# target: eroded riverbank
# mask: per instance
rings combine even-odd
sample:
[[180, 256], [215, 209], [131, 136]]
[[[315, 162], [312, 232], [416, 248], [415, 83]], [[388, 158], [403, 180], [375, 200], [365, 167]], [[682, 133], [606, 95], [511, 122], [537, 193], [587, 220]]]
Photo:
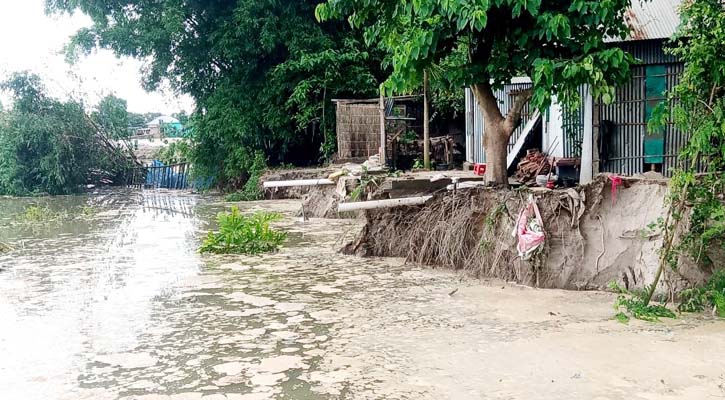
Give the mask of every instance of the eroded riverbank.
[[300, 205], [295, 200], [245, 204], [241, 207], [273, 209], [287, 215], [280, 227], [291, 232], [290, 242], [281, 252], [260, 257], [200, 256], [194, 251], [216, 212], [227, 206], [209, 198], [161, 192], [131, 192], [98, 198], [61, 199], [54, 202], [56, 208], [73, 208], [91, 201], [96, 211], [89, 219], [28, 229], [4, 222], [2, 238], [16, 244], [18, 251], [0, 257], [0, 386], [0, 397], [10, 399], [457, 399], [604, 399], [715, 398], [725, 396], [725, 324], [700, 315], [656, 324], [635, 322], [625, 326], [612, 320], [611, 294], [530, 289], [498, 283], [468, 280], [454, 274], [406, 265], [399, 259], [364, 259], [341, 255], [336, 251], [359, 231], [360, 221], [314, 219], [304, 223], [292, 216]]

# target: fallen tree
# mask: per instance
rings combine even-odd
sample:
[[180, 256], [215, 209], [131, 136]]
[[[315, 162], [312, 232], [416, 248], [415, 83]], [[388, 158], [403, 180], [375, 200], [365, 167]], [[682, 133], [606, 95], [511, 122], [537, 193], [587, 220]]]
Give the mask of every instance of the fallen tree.
[[74, 100], [60, 100], [50, 97], [38, 76], [26, 73], [16, 73], [0, 84], [0, 88], [10, 93], [12, 97], [12, 107], [6, 112], [0, 113], [0, 194], [19, 195], [42, 194], [66, 194], [78, 191], [87, 183], [125, 183], [125, 175], [136, 163], [132, 152], [111, 140], [106, 132], [87, 114], [83, 104]]

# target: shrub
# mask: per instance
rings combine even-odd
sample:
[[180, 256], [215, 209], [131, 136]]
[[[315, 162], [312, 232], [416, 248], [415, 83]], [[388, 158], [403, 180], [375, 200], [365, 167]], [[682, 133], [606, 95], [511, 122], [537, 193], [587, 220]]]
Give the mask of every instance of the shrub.
[[281, 215], [274, 213], [258, 212], [249, 216], [243, 215], [236, 206], [232, 206], [231, 212], [222, 212], [218, 214], [217, 219], [219, 226], [219, 232], [209, 232], [199, 249], [200, 253], [235, 254], [245, 254], [254, 255], [277, 250], [287, 237], [287, 233], [276, 231], [270, 227], [270, 222], [280, 219]]
[[260, 187], [260, 180], [266, 169], [266, 162], [262, 153], [256, 152], [255, 156], [249, 171], [249, 177], [241, 190], [237, 192], [225, 196], [225, 201], [229, 202], [250, 201], [261, 200], [263, 197], [263, 193]]
[[680, 292], [681, 300], [678, 310], [682, 312], [697, 312], [704, 311], [707, 307], [712, 308], [719, 317], [725, 317], [725, 269], [720, 269], [715, 271], [707, 284], [703, 287], [688, 289]]

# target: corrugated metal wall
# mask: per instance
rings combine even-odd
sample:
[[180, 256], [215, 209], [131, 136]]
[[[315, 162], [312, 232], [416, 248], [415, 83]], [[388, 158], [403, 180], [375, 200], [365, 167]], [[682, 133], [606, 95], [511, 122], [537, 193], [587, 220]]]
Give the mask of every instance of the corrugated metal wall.
[[[467, 155], [473, 158], [467, 158], [468, 162], [485, 163], [485, 156], [483, 146], [484, 122], [482, 113], [471, 90], [466, 88], [466, 103], [467, 109], [470, 114], [466, 120], [466, 127], [467, 143], [472, 143], [473, 147], [473, 151], [468, 150]], [[505, 85], [501, 88], [493, 91], [499, 103], [499, 107], [503, 115], [506, 116], [513, 102], [516, 93], [525, 89], [531, 88], [531, 83], [514, 83]], [[531, 109], [528, 103], [522, 111], [522, 121], [520, 126], [513, 133], [509, 141], [508, 150], [511, 151], [515, 144], [535, 110]]]
[[[607, 105], [600, 103], [594, 103], [599, 115], [593, 122], [594, 130], [596, 135], [606, 135], [607, 129], [603, 129], [604, 125], [613, 127], [607, 140], [608, 146], [607, 154], [602, 155], [600, 166], [601, 171], [627, 175], [632, 175], [645, 172], [645, 164], [647, 160], [644, 153], [645, 143], [647, 136], [647, 97], [646, 93], [647, 79], [665, 78], [666, 82], [666, 89], [669, 90], [676, 85], [683, 70], [683, 64], [666, 64], [664, 75], [647, 75], [647, 66], [641, 65], [633, 68], [631, 81], [617, 88], [616, 98], [613, 104]], [[661, 172], [666, 176], [671, 176], [671, 168], [675, 166], [678, 153], [687, 141], [687, 136], [676, 130], [672, 124], [668, 124], [664, 130], [664, 154], [658, 155], [664, 157]], [[665, 96], [656, 99], [664, 102]]]
[[[581, 85], [578, 90], [581, 101], [577, 109], [572, 109], [565, 107], [562, 114], [562, 119], [563, 141], [564, 157], [580, 157], [581, 155], [583, 137], [584, 123], [584, 100], [586, 96], [586, 85]], [[551, 135], [556, 134], [552, 132]]]

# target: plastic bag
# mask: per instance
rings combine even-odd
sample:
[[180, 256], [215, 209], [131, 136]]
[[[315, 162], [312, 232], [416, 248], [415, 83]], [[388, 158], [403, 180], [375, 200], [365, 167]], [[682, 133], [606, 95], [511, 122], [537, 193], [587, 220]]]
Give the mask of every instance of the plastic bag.
[[546, 236], [544, 231], [543, 222], [537, 205], [533, 197], [530, 195], [526, 205], [520, 212], [514, 229], [513, 236], [517, 237], [517, 250], [520, 257], [524, 260], [529, 259], [533, 254], [545, 241]]

